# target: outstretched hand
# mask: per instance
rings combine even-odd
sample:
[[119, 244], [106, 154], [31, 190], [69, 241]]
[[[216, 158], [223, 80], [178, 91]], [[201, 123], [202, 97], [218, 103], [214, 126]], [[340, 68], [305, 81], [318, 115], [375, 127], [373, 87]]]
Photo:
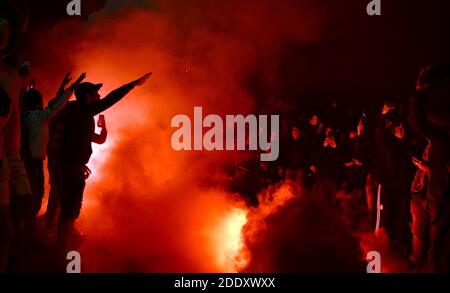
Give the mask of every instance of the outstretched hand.
[[67, 72], [63, 79], [60, 86], [61, 87], [59, 88], [64, 90], [69, 82], [72, 80], [71, 73], [69, 72], [68, 74]]
[[138, 79], [132, 82], [134, 86], [142, 86], [146, 81], [152, 74], [152, 72], [146, 74], [145, 75]]
[[71, 90], [75, 90], [81, 83], [86, 77], [86, 73], [82, 73], [74, 83], [72, 83], [72, 85], [68, 88]]

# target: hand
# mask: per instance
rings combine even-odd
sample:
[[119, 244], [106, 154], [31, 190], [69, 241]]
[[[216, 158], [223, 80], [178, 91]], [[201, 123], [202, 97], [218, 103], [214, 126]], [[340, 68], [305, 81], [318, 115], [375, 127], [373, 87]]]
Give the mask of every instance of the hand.
[[105, 116], [101, 115], [100, 116], [98, 119], [97, 126], [103, 129], [106, 129], [106, 125]]
[[354, 165], [354, 164], [353, 160], [352, 162], [345, 162], [345, 166], [348, 167], [350, 167]]
[[425, 90], [428, 86], [430, 71], [430, 66], [428, 66], [426, 67], [421, 69], [418, 79], [416, 83], [416, 91], [420, 91]]
[[333, 137], [328, 137], [330, 138], [326, 138], [324, 142], [324, 147], [331, 146], [329, 147], [336, 148], [337, 146], [335, 140]]
[[68, 74], [67, 72], [63, 79], [60, 86], [61, 89], [65, 89], [68, 83], [72, 80], [71, 73], [69, 72]]
[[317, 167], [313, 165], [314, 166], [310, 166], [310, 169], [313, 173], [314, 175], [317, 171]]
[[89, 178], [89, 177], [92, 173], [92, 172], [86, 164], [83, 168], [84, 178], [85, 180]]
[[363, 162], [362, 164], [359, 160], [356, 159], [353, 159], [353, 163], [358, 166], [363, 166]]
[[152, 74], [151, 72], [146, 74], [145, 75], [138, 79], [132, 82], [133, 85], [136, 86], [142, 86], [146, 81]]
[[390, 111], [396, 108], [392, 106], [389, 106], [385, 103], [383, 107], [382, 114], [385, 115]]
[[68, 88], [71, 90], [75, 90], [81, 83], [86, 77], [86, 73], [82, 73], [74, 83], [72, 83], [72, 85]]

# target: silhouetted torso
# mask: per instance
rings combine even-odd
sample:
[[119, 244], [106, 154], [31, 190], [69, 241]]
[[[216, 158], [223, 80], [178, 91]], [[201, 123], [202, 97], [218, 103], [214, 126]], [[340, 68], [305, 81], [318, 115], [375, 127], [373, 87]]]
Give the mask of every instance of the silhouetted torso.
[[64, 130], [61, 142], [60, 157], [61, 163], [71, 165], [83, 165], [87, 164], [92, 153], [91, 143], [93, 134], [95, 130], [95, 122], [93, 117], [84, 105], [77, 101], [72, 101], [67, 104], [64, 114]]

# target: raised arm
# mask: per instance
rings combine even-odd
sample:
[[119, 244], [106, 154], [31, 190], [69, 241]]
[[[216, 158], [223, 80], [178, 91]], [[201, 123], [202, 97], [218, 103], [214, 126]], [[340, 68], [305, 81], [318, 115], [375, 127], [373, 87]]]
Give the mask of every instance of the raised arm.
[[61, 83], [57, 93], [56, 95], [57, 97], [63, 94], [65, 91], [66, 85], [70, 82], [71, 78], [72, 80], [71, 73], [67, 73], [64, 77], [64, 78]]
[[104, 98], [99, 101], [94, 102], [87, 105], [87, 111], [93, 116], [97, 115], [103, 112], [114, 105], [129, 93], [133, 89], [137, 86], [141, 86], [153, 73], [148, 73], [142, 77], [119, 88], [113, 91]]
[[73, 92], [76, 88], [86, 77], [86, 73], [82, 73], [79, 77], [71, 86], [66, 89], [65, 88], [68, 82], [71, 80], [70, 73], [66, 74], [56, 97], [49, 102], [47, 107], [43, 110], [42, 114], [43, 120], [48, 120], [55, 116], [63, 107], [67, 102], [70, 98]]

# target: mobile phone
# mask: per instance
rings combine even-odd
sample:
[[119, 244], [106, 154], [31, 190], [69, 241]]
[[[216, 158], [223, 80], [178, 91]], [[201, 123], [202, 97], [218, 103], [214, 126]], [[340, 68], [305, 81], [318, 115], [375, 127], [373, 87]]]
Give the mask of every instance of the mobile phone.
[[33, 90], [37, 88], [36, 85], [36, 80], [34, 79], [32, 79], [29, 84], [27, 88], [27, 91]]
[[97, 124], [98, 127], [101, 127], [105, 125], [105, 116], [102, 114], [100, 114], [99, 117]]

